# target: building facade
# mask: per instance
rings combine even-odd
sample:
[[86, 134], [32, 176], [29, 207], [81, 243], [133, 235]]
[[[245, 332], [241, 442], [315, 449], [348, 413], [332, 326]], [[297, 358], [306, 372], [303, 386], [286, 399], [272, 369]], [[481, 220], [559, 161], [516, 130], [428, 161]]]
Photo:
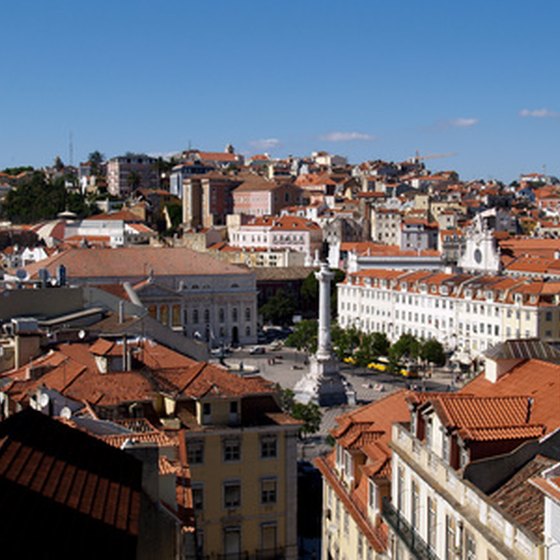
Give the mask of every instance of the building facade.
[[250, 269], [230, 264], [207, 254], [184, 248], [143, 247], [139, 248], [93, 249], [71, 249], [28, 267], [29, 279], [39, 278], [39, 268], [45, 268], [53, 278], [61, 266], [65, 266], [67, 282], [74, 285], [120, 286], [122, 291], [146, 307], [151, 315], [162, 323], [190, 337], [206, 341], [216, 346], [223, 344], [254, 344], [257, 339], [257, 295], [255, 275]]
[[[558, 448], [560, 417], [553, 393], [559, 390], [558, 365], [547, 362], [544, 355], [532, 360], [525, 352], [529, 346], [544, 346], [537, 342], [528, 345], [515, 341], [502, 346], [501, 351], [488, 358], [485, 372], [456, 394], [411, 394], [408, 398], [410, 416], [409, 421], [394, 423], [391, 443], [392, 455], [392, 497], [383, 501], [383, 518], [390, 527], [388, 552], [389, 558], [403, 560], [420, 558], [453, 560], [462, 559], [513, 560], [551, 558], [550, 518], [544, 498], [531, 482], [549, 471], [558, 460]], [[535, 388], [531, 397], [522, 396], [532, 384]]]
[[547, 341], [560, 340], [560, 282], [498, 276], [477, 276], [465, 274], [451, 274], [423, 271], [416, 272], [393, 270], [365, 270], [349, 275], [344, 283], [338, 285], [338, 311], [340, 324], [344, 327], [354, 325], [365, 332], [384, 331], [391, 340], [396, 340], [405, 332], [419, 337], [438, 339], [449, 351], [456, 350], [475, 357], [494, 345], [507, 339], [537, 337]]
[[156, 160], [146, 155], [126, 154], [128, 155], [111, 158], [107, 163], [107, 185], [108, 191], [111, 195], [121, 197], [126, 197], [139, 188], [159, 188], [159, 176], [155, 166]]

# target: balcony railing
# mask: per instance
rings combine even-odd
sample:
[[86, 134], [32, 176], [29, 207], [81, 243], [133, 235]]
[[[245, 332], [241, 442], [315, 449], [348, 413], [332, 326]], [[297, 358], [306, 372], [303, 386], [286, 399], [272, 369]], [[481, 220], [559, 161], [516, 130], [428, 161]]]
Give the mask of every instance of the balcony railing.
[[420, 560], [438, 560], [437, 556], [430, 548], [427, 544], [411, 525], [392, 504], [387, 497], [383, 498], [382, 513], [383, 518], [414, 556], [416, 558]]

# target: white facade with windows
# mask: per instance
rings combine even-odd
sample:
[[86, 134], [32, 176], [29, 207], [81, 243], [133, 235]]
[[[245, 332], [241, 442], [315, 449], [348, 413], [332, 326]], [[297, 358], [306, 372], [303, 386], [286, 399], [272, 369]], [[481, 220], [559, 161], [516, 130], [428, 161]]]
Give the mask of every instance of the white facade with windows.
[[385, 332], [393, 342], [406, 332], [425, 339], [433, 338], [438, 340], [449, 350], [460, 350], [475, 358], [490, 347], [507, 339], [538, 337], [549, 341], [558, 340], [559, 335], [558, 326], [560, 319], [560, 283], [489, 276], [455, 275], [427, 272], [406, 272], [391, 270], [372, 270], [351, 274], [345, 282], [338, 285], [338, 317], [342, 327], [354, 326], [366, 332]]

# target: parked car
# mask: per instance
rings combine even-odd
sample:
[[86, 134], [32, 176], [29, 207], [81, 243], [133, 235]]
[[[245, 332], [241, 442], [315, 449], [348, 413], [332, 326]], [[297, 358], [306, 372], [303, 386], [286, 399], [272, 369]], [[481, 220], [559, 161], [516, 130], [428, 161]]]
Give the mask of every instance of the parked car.
[[261, 346], [256, 346], [252, 348], [251, 348], [249, 352], [249, 354], [253, 355], [264, 354], [265, 352], [265, 348]]

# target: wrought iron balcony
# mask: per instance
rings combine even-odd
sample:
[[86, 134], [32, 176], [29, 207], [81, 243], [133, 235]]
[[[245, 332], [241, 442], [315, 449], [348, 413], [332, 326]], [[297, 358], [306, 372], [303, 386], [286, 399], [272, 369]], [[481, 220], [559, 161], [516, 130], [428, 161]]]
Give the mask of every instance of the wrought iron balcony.
[[437, 556], [412, 526], [391, 503], [389, 499], [385, 496], [382, 506], [382, 515], [387, 524], [391, 527], [396, 534], [414, 556], [416, 558], [420, 560], [438, 560]]

